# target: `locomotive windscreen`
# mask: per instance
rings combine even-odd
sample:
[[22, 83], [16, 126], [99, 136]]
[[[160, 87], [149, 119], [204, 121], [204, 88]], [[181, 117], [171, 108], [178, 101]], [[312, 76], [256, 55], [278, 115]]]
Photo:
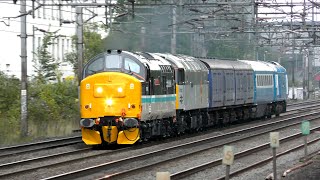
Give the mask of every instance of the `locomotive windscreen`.
[[98, 56], [93, 59], [89, 61], [89, 63], [85, 66], [83, 74], [83, 78], [97, 73], [106, 72], [120, 72], [125, 73], [136, 76], [140, 79], [145, 79], [145, 68], [143, 64], [141, 63], [135, 58], [129, 55], [123, 53], [121, 54], [105, 54]]

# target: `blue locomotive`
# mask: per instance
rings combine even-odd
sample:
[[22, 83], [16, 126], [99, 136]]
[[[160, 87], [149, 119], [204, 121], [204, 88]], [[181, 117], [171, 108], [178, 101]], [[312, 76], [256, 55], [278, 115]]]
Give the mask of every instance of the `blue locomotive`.
[[199, 58], [183, 55], [177, 55], [160, 53], [131, 52], [118, 50], [105, 52], [90, 60], [83, 70], [83, 77], [80, 88], [81, 100], [81, 121], [83, 141], [90, 145], [115, 143], [122, 144], [132, 144], [139, 140], [146, 140], [161, 136], [169, 136], [199, 130], [203, 128], [228, 124], [234, 122], [257, 118], [277, 116], [286, 111], [286, 99], [288, 92], [288, 82], [285, 68], [275, 62], [240, 60], [222, 60], [206, 58]]

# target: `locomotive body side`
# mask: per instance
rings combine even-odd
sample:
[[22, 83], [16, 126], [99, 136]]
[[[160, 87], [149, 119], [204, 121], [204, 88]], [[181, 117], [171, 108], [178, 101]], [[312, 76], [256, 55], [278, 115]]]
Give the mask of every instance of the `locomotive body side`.
[[274, 87], [274, 99], [275, 103], [274, 108], [275, 114], [278, 115], [281, 113], [286, 112], [286, 102], [288, 94], [288, 80], [287, 76], [286, 69], [278, 63], [276, 62], [264, 62], [270, 66], [272, 66], [276, 69], [274, 77], [275, 86]]
[[[285, 100], [279, 101], [277, 99], [277, 93], [280, 92], [279, 85], [278, 76], [279, 78], [279, 73], [275, 65], [267, 62], [261, 61], [255, 61], [241, 60], [241, 61], [251, 65], [254, 70], [254, 75], [253, 73], [254, 79], [254, 103], [258, 106], [254, 110], [255, 112], [252, 117], [255, 118], [265, 117], [269, 117], [269, 118], [273, 115], [278, 115], [283, 112], [285, 112], [285, 108], [286, 104]], [[284, 74], [286, 73], [281, 73]]]
[[148, 71], [147, 76], [146, 87], [144, 88], [142, 104], [143, 108], [142, 115], [142, 119], [140, 123], [141, 135], [143, 140], [147, 140], [154, 137], [163, 136], [169, 136], [172, 131], [172, 126], [173, 120], [176, 115], [176, 99], [174, 77], [174, 70], [169, 62], [157, 55], [150, 53], [138, 53], [141, 57], [145, 58], [145, 63]]
[[196, 130], [201, 128], [207, 126], [207, 122], [208, 94], [208, 70], [204, 64], [196, 58], [188, 56], [182, 55], [162, 54], [158, 53], [158, 55], [164, 58], [170, 62], [175, 69], [176, 87], [176, 94], [177, 98], [176, 107], [176, 116], [175, 125], [177, 133], [184, 132], [187, 130]]
[[142, 100], [143, 111], [142, 112], [142, 121], [153, 120], [157, 120], [162, 119], [171, 118], [175, 116], [175, 103], [176, 99], [174, 83], [174, 76], [173, 78], [174, 73], [170, 63], [166, 61], [160, 57], [156, 56], [148, 56], [145, 54], [140, 54], [141, 56], [145, 56], [145, 63], [148, 67], [147, 83], [144, 89]]

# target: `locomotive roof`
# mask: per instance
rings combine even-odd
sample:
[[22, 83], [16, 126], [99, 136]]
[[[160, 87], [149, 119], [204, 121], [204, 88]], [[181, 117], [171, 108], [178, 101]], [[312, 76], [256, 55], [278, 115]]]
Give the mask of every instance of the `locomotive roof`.
[[268, 61], [264, 63], [270, 64], [269, 65], [274, 67], [275, 69], [276, 67], [277, 72], [280, 73], [285, 73], [286, 71], [286, 69], [281, 65], [277, 62], [272, 61]]
[[181, 63], [184, 64], [185, 69], [194, 70], [194, 71], [203, 70], [208, 71], [208, 70], [204, 64], [197, 58], [191, 56], [183, 55], [175, 55], [181, 59]]
[[273, 66], [269, 63], [267, 63], [263, 61], [259, 61], [245, 60], [240, 60], [240, 61], [248, 64], [252, 67], [254, 71], [272, 72], [276, 72], [277, 70], [275, 66]]
[[247, 70], [252, 70], [251, 66], [243, 62], [237, 61], [226, 60], [208, 59], [203, 59], [201, 58], [200, 60], [207, 64], [211, 69], [224, 69]]
[[180, 58], [168, 53], [153, 53], [156, 54], [164, 58], [165, 59], [170, 61], [174, 63], [177, 67], [178, 68], [184, 68], [184, 66], [181, 62], [181, 59]]
[[124, 52], [127, 53], [135, 57], [141, 62], [149, 65], [149, 68], [152, 70], [161, 70], [160, 65], [166, 65], [170, 66], [171, 65], [168, 61], [161, 57], [153, 53], [141, 52], [136, 52], [134, 53], [126, 51]]
[[175, 55], [168, 53], [155, 53], [155, 54], [160, 56], [164, 58], [169, 61], [170, 61], [178, 68], [182, 68], [186, 70], [190, 70], [194, 71], [201, 70], [207, 70], [205, 66], [199, 61], [199, 59], [190, 56], [182, 55]]

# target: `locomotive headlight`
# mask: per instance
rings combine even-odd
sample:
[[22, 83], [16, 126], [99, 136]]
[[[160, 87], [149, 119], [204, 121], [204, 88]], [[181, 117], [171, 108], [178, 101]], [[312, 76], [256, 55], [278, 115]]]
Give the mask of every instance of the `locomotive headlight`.
[[119, 87], [118, 90], [119, 93], [122, 93], [123, 91], [122, 87]]
[[97, 93], [102, 93], [103, 92], [103, 88], [102, 87], [98, 87], [96, 90]]
[[112, 99], [107, 99], [106, 102], [107, 105], [110, 106], [111, 106], [113, 102]]

